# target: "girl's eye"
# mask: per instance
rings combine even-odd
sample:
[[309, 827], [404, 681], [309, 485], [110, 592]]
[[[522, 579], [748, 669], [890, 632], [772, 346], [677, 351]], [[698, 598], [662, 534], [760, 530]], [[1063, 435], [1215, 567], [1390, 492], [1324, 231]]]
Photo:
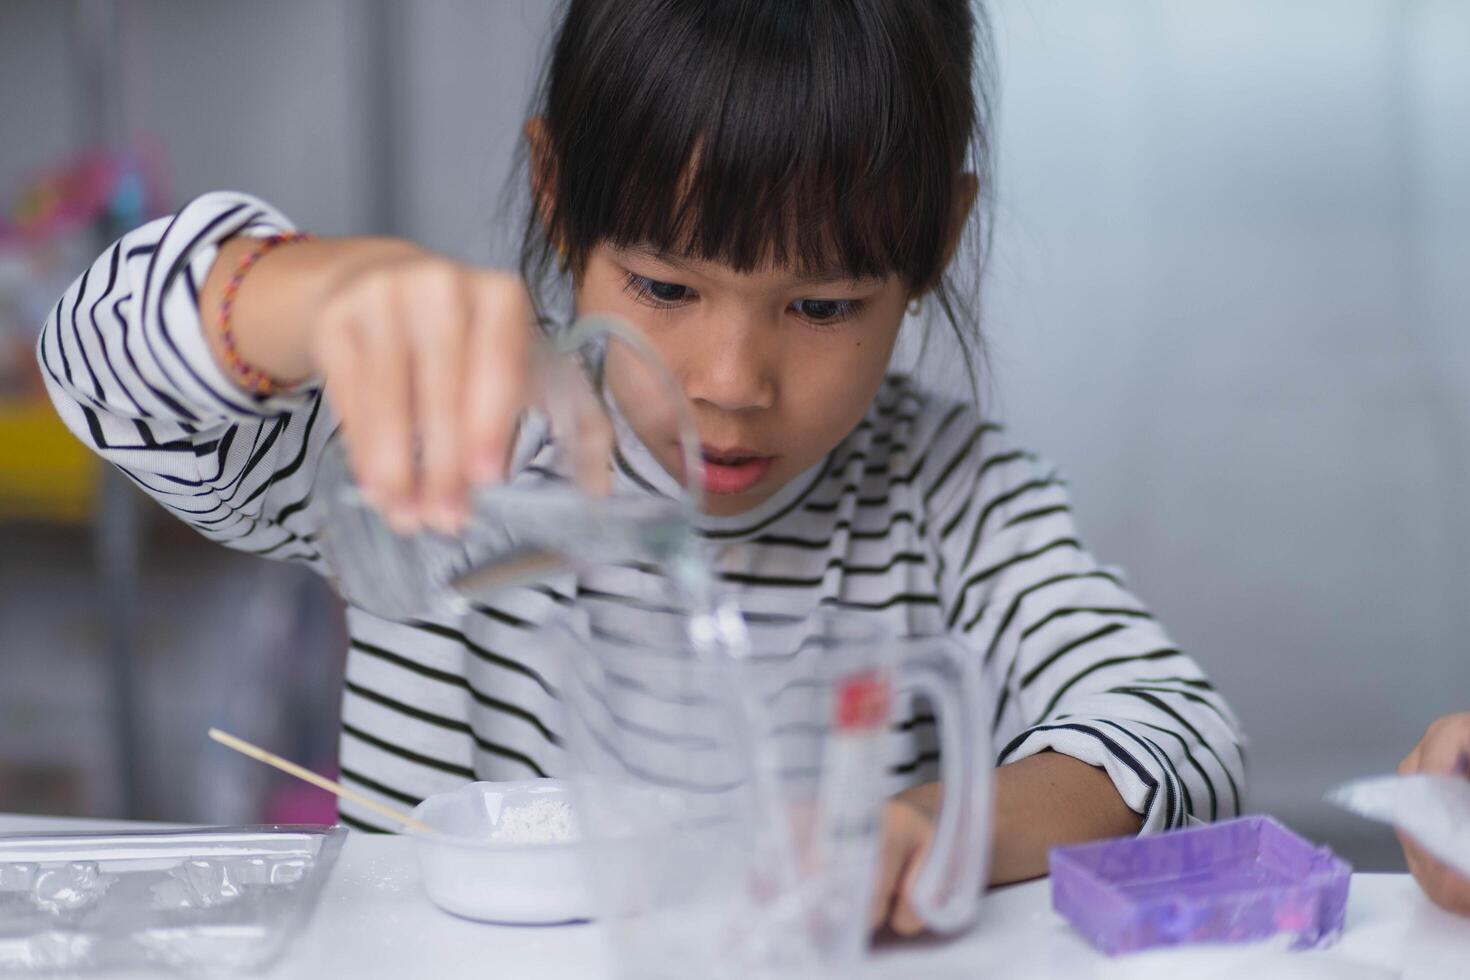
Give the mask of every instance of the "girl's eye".
[[659, 306], [674, 306], [682, 304], [693, 297], [693, 291], [687, 287], [678, 284], [660, 281], [630, 273], [626, 280], [625, 289], [638, 299]]
[[795, 302], [792, 307], [800, 316], [816, 324], [831, 324], [847, 320], [862, 310], [862, 302], [858, 300], [841, 300], [803, 299]]

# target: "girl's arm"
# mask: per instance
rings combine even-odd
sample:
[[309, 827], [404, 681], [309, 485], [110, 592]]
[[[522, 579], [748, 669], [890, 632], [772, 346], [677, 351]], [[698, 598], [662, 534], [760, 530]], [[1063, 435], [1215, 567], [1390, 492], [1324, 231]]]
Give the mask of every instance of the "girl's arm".
[[[1049, 847], [1080, 840], [1175, 828], [1196, 819], [1215, 820], [1240, 813], [1244, 766], [1239, 729], [1231, 711], [1191, 658], [1177, 649], [1141, 603], [1124, 588], [1117, 573], [1101, 567], [1084, 548], [1061, 481], [1029, 455], [1006, 444], [1002, 431], [961, 415], [919, 433], [913, 453], [927, 452], [916, 487], [927, 502], [925, 519], [940, 560], [940, 590], [951, 631], [974, 652], [996, 697], [990, 718], [997, 761], [993, 884], [1044, 875]], [[912, 869], [927, 819], [942, 788], [932, 784], [903, 793], [890, 808], [890, 864]], [[902, 932], [918, 928], [903, 903], [901, 882], [887, 919]]]
[[[1132, 834], [1140, 829], [1141, 816], [1127, 806], [1105, 771], [1067, 755], [1048, 751], [999, 767], [995, 773], [990, 884], [999, 885], [1041, 877], [1047, 873], [1047, 854], [1053, 846]], [[871, 924], [876, 929], [886, 924], [901, 935], [918, 935], [926, 927], [907, 900], [908, 892], [931, 842], [944, 792], [941, 782], [918, 785], [893, 798], [886, 807], [882, 859]]]
[[[1048, 751], [999, 767], [995, 773], [994, 847], [991, 856], [990, 881], [997, 885], [1039, 877], [1047, 874], [1047, 852], [1056, 845], [1138, 833], [1142, 817], [1126, 805], [1105, 771], [1067, 755]], [[900, 794], [900, 800], [919, 809], [929, 820], [937, 817], [944, 790], [941, 783], [926, 783]]]
[[[926, 503], [925, 523], [939, 558], [939, 589], [950, 629], [978, 658], [996, 702], [986, 706], [997, 761], [991, 884], [1017, 882], [1047, 873], [1047, 852], [1056, 845], [1165, 829], [1239, 814], [1245, 761], [1235, 717], [1193, 660], [1175, 648], [1142, 604], [1083, 548], [1061, 480], [1031, 456], [1006, 444], [1001, 430], [954, 410], [942, 417], [932, 411], [909, 451], [924, 458], [915, 484]], [[923, 925], [907, 901], [908, 889], [930, 840], [943, 786], [931, 783], [902, 792], [887, 807], [882, 868], [873, 920], [906, 935], [923, 931]]]
[[292, 230], [287, 218], [268, 205], [245, 195], [213, 192], [193, 201], [176, 214], [136, 228], [110, 247], [68, 289], [48, 316], [36, 347], [42, 375], [60, 417], [76, 435], [160, 503], [208, 537], [250, 553], [315, 562], [314, 511], [309, 505], [311, 465], [333, 427], [313, 389], [262, 399], [240, 390], [217, 365], [201, 332], [199, 290], [210, 273], [220, 244], [237, 235], [262, 235]]
[[[1240, 813], [1244, 768], [1239, 729], [1231, 711], [1196, 663], [1174, 645], [1146, 607], [1126, 589], [1118, 572], [1101, 566], [1084, 547], [1061, 479], [1032, 456], [1008, 445], [1003, 432], [988, 429], [971, 443], [967, 425], [952, 425], [931, 450], [939, 463], [961, 454], [946, 484], [933, 493], [927, 517], [944, 565], [940, 586], [952, 632], [978, 655], [996, 700], [991, 720], [997, 760], [1003, 767], [1050, 750], [1103, 771], [1114, 795], [1139, 817], [1143, 832], [1181, 827], [1192, 819], [1215, 820]], [[1000, 785], [1014, 793], [1018, 776]], [[1044, 824], [1050, 819], [1037, 809], [1034, 816]], [[1040, 871], [1035, 861], [1017, 864]], [[1095, 778], [1088, 786], [1109, 788]]]
[[47, 320], [37, 348], [43, 374], [58, 411], [71, 430], [172, 511], [212, 538], [253, 553], [315, 561], [316, 504], [311, 493], [317, 459], [341, 420], [353, 466], [365, 488], [401, 526], [456, 523], [469, 482], [499, 475], [524, 394], [524, 363], [531, 334], [525, 292], [513, 277], [469, 268], [395, 239], [343, 239], [281, 246], [266, 254], [243, 279], [231, 320], [235, 349], [248, 364], [287, 385], [286, 393], [264, 396], [242, 390], [226, 367], [220, 308], [225, 287], [257, 237], [290, 230], [290, 223], [271, 207], [245, 195], [213, 192], [123, 237], [72, 285]]

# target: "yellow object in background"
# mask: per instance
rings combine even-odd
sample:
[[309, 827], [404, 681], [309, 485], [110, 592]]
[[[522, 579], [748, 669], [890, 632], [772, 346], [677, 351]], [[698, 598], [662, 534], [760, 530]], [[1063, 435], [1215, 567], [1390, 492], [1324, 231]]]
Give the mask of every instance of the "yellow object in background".
[[99, 461], [63, 424], [48, 401], [27, 399], [22, 401], [0, 401], [0, 520], [29, 519], [80, 523], [90, 521], [99, 481]]

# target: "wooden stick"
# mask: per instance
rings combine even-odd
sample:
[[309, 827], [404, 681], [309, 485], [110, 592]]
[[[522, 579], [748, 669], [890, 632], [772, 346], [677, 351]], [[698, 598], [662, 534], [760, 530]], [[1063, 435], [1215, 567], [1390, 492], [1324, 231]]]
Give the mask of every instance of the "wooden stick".
[[301, 766], [278, 756], [217, 728], [212, 727], [208, 730], [209, 738], [249, 757], [373, 811], [392, 820], [397, 824], [423, 834], [433, 835], [437, 833], [433, 828], [397, 808], [385, 805]]

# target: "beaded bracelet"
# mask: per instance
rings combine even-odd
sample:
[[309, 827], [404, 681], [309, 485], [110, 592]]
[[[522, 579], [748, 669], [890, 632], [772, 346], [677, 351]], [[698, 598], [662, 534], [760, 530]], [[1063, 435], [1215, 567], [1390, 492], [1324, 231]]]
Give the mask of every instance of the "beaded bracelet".
[[287, 386], [270, 377], [244, 360], [237, 350], [232, 329], [232, 311], [238, 291], [245, 276], [261, 258], [277, 246], [288, 243], [313, 240], [314, 236], [307, 233], [276, 233], [260, 239], [240, 260], [231, 278], [226, 285], [221, 302], [220, 339], [226, 365], [236, 381], [245, 389], [263, 397], [275, 394]]

